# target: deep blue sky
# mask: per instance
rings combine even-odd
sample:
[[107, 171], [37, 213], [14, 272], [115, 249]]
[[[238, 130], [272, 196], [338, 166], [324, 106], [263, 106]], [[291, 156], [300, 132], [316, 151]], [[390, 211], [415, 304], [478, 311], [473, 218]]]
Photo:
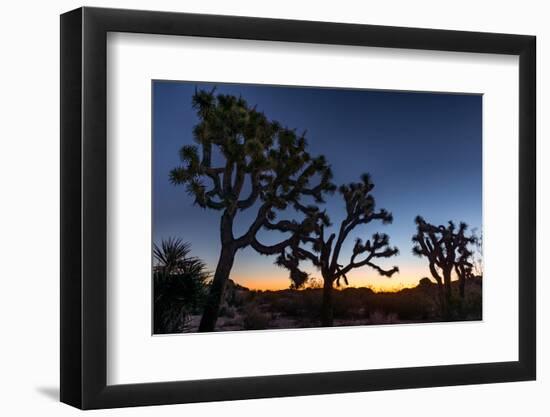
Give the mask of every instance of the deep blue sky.
[[[218, 230], [220, 213], [194, 206], [192, 198], [185, 193], [184, 187], [171, 185], [168, 180], [168, 172], [179, 164], [178, 151], [182, 145], [193, 143], [192, 128], [198, 120], [190, 104], [195, 87], [209, 89], [215, 86], [218, 93], [240, 95], [270, 118], [299, 131], [306, 130], [311, 155], [324, 154], [332, 166], [335, 184], [357, 181], [361, 173], [369, 171], [376, 186], [373, 193], [378, 205], [394, 213], [393, 225], [369, 224], [350, 238], [340, 261], [346, 264], [355, 236], [366, 238], [376, 231], [389, 233], [392, 244], [399, 247], [401, 254], [383, 265], [399, 265], [401, 272], [390, 279], [378, 276], [374, 271], [364, 268], [351, 274], [351, 286], [372, 285], [376, 287], [394, 287], [414, 285], [422, 276], [429, 276], [425, 261], [411, 255], [411, 237], [415, 230], [413, 219], [419, 213], [432, 223], [443, 223], [449, 220], [465, 221], [472, 227], [481, 228], [482, 210], [482, 97], [477, 95], [443, 94], [316, 88], [310, 88], [211, 83], [153, 81], [153, 237], [155, 241], [171, 236], [180, 237], [192, 243], [192, 252], [206, 261], [210, 269], [214, 270], [219, 252]], [[250, 287], [282, 288], [289, 285], [286, 271], [272, 265], [274, 259], [258, 255], [249, 248], [238, 253], [232, 276], [234, 280]], [[328, 199], [326, 208], [336, 226], [344, 216], [343, 202], [337, 193]], [[238, 220], [237, 227], [244, 229], [253, 213], [247, 213]], [[305, 268], [315, 274], [314, 268]]]

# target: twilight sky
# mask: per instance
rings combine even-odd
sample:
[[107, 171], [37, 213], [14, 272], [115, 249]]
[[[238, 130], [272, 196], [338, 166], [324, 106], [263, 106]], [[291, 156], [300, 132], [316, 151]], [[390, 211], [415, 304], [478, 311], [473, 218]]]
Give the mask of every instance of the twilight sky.
[[[384, 232], [390, 235], [390, 243], [400, 249], [399, 255], [380, 263], [384, 266], [398, 265], [401, 271], [390, 278], [382, 277], [366, 266], [349, 274], [351, 286], [370, 286], [381, 289], [392, 289], [416, 285], [419, 279], [429, 275], [426, 260], [413, 256], [411, 238], [415, 231], [414, 217], [419, 214], [432, 223], [440, 224], [450, 220], [467, 222], [471, 228], [481, 229], [482, 215], [482, 96], [476, 95], [441, 94], [317, 88], [285, 87], [235, 84], [159, 81], [153, 81], [153, 238], [155, 242], [171, 236], [179, 237], [192, 244], [192, 254], [203, 259], [211, 271], [215, 269], [219, 252], [219, 212], [194, 206], [184, 187], [171, 185], [168, 180], [169, 170], [180, 164], [178, 152], [182, 145], [193, 143], [192, 130], [198, 119], [191, 107], [191, 97], [196, 87], [210, 90], [215, 86], [218, 93], [240, 95], [270, 118], [300, 132], [306, 130], [310, 154], [315, 155], [324, 154], [332, 166], [336, 185], [358, 180], [362, 172], [369, 172], [375, 184], [373, 192], [378, 208], [385, 208], [394, 214], [394, 223], [388, 226], [375, 221], [356, 229], [349, 237], [340, 258], [340, 263], [348, 263], [355, 237], [367, 239], [375, 232]], [[248, 248], [238, 252], [231, 276], [233, 280], [249, 288], [266, 289], [287, 288], [290, 284], [287, 271], [273, 265], [274, 257], [262, 256]], [[336, 193], [327, 198], [326, 208], [336, 229], [345, 215], [343, 199]], [[244, 232], [254, 215], [252, 208], [236, 216], [236, 235]], [[265, 243], [273, 243], [282, 237], [265, 233], [260, 236]], [[311, 264], [304, 264], [304, 269], [316, 277], [320, 276]]]

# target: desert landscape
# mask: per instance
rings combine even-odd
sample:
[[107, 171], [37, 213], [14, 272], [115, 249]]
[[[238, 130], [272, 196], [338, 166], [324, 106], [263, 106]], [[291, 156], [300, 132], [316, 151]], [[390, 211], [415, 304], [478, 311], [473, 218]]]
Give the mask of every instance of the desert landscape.
[[156, 81], [154, 85], [154, 170], [153, 307], [153, 334], [160, 334], [399, 324], [482, 320], [482, 247], [481, 96], [471, 95], [228, 84], [222, 85]]
[[[253, 291], [235, 284], [230, 280], [225, 299], [222, 306], [215, 331], [252, 330], [301, 328], [319, 328], [322, 297], [322, 288], [307, 288], [303, 290]], [[444, 320], [439, 315], [439, 308], [437, 304], [437, 285], [425, 277], [415, 288], [407, 288], [394, 292], [375, 292], [367, 287], [337, 289], [334, 294], [334, 326], [380, 325], [435, 322]], [[482, 279], [474, 279], [469, 282], [466, 292], [467, 302], [456, 309], [456, 315], [450, 319], [464, 321], [481, 320]], [[182, 332], [197, 332], [201, 316], [190, 314], [185, 322]], [[461, 302], [456, 300], [457, 306]]]

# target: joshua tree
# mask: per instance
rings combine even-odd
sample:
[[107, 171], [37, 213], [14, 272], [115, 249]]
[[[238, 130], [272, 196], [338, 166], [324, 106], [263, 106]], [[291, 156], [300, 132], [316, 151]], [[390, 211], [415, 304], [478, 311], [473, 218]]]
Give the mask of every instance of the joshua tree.
[[[278, 122], [269, 120], [264, 114], [249, 106], [243, 98], [229, 95], [215, 95], [213, 91], [195, 91], [192, 102], [200, 121], [194, 128], [193, 134], [198, 146], [183, 146], [179, 152], [183, 165], [172, 170], [170, 176], [171, 183], [185, 185], [199, 207], [220, 211], [220, 236], [221, 250], [208, 298], [198, 331], [214, 331], [223, 292], [238, 250], [250, 246], [260, 253], [265, 255], [276, 254], [294, 241], [294, 235], [272, 245], [264, 245], [257, 240], [257, 233], [264, 228], [269, 228], [269, 223], [275, 220], [277, 213], [296, 203], [304, 196], [310, 196], [318, 203], [323, 202], [323, 193], [333, 191], [335, 187], [330, 182], [332, 173], [323, 156], [313, 157], [307, 152], [305, 134], [299, 135], [293, 130], [281, 126]], [[233, 229], [236, 217], [244, 210], [254, 210], [256, 215], [243, 235], [235, 237]], [[292, 221], [286, 221], [287, 227], [280, 221], [278, 230], [294, 232], [302, 224]]]
[[474, 275], [473, 271], [474, 267], [473, 258], [473, 251], [469, 249], [469, 246], [475, 244], [477, 239], [474, 235], [470, 236], [466, 236], [467, 225], [465, 223], [461, 223], [456, 238], [456, 243], [458, 256], [455, 263], [455, 269], [459, 282], [459, 294], [462, 301], [465, 297], [465, 287], [467, 280], [471, 279]]
[[[339, 191], [345, 202], [347, 215], [341, 223], [337, 233], [332, 233], [326, 238], [325, 228], [330, 226], [330, 221], [325, 212], [321, 212], [317, 207], [294, 205], [304, 213], [309, 221], [308, 227], [297, 232], [299, 236], [287, 249], [282, 250], [276, 262], [290, 271], [290, 277], [295, 287], [300, 287], [307, 279], [307, 274], [299, 269], [299, 263], [303, 260], [308, 260], [320, 270], [323, 280], [323, 295], [321, 315], [322, 326], [333, 326], [333, 316], [332, 295], [334, 284], [339, 286], [341, 278], [348, 285], [347, 275], [351, 270], [367, 266], [374, 269], [381, 275], [390, 277], [399, 270], [397, 266], [387, 270], [381, 267], [375, 262], [381, 258], [388, 258], [397, 254], [399, 249], [389, 246], [389, 237], [385, 234], [376, 233], [365, 242], [358, 238], [355, 242], [349, 262], [345, 266], [339, 263], [339, 259], [342, 248], [352, 230], [361, 225], [365, 225], [375, 220], [379, 220], [385, 224], [391, 223], [393, 219], [391, 214], [384, 209], [376, 210], [374, 197], [370, 194], [374, 186], [368, 174], [363, 174], [361, 182], [340, 186]], [[302, 230], [308, 231], [305, 235]]]
[[470, 277], [472, 266], [470, 259], [472, 253], [468, 250], [468, 245], [473, 242], [472, 237], [465, 236], [468, 226], [463, 221], [459, 225], [458, 230], [453, 222], [449, 221], [447, 226], [442, 225], [436, 226], [426, 222], [421, 216], [417, 216], [415, 220], [417, 227], [417, 232], [413, 237], [413, 254], [421, 257], [425, 256], [429, 262], [429, 269], [438, 286], [439, 301], [444, 319], [450, 318], [450, 309], [452, 294], [451, 278], [454, 269], [459, 279], [460, 294], [463, 299], [466, 279]]
[[155, 262], [153, 274], [154, 296], [154, 333], [178, 333], [184, 330], [187, 322], [188, 314], [197, 310], [201, 305], [207, 290], [207, 282], [210, 276], [203, 261], [195, 257], [190, 256], [190, 244], [178, 239], [170, 238], [162, 241], [160, 246], [154, 245], [153, 252]]

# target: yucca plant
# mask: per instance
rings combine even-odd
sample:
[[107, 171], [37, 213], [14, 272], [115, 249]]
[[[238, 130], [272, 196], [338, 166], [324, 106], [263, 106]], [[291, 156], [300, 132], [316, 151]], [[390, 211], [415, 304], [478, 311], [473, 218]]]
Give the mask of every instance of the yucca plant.
[[206, 264], [198, 258], [190, 256], [191, 245], [178, 238], [170, 238], [161, 241], [160, 246], [155, 244], [153, 248], [153, 254], [155, 262], [153, 275], [154, 293], [154, 333], [179, 333], [186, 329], [189, 315], [197, 313], [202, 309], [207, 291], [210, 274], [206, 271]]
[[179, 269], [185, 268], [187, 265], [195, 263], [195, 259], [189, 259], [190, 248], [190, 244], [179, 238], [174, 238], [170, 237], [170, 238], [162, 240], [160, 246], [155, 243], [153, 246], [153, 254], [156, 265], [155, 264], [156, 269], [168, 274], [172, 273]]

